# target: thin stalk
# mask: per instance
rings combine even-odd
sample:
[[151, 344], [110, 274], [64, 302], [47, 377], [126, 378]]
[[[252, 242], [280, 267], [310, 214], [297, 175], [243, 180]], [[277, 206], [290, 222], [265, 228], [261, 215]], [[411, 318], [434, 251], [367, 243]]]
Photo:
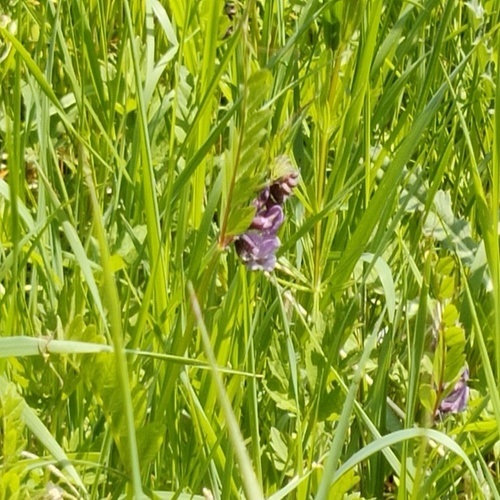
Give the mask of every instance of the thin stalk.
[[235, 454], [240, 467], [242, 482], [247, 498], [254, 500], [264, 499], [264, 495], [258, 482], [245, 446], [243, 437], [242, 435], [223, 382], [210, 341], [210, 337], [204, 322], [199, 304], [192, 284], [189, 281], [187, 285], [192, 307], [201, 336], [206, 356], [212, 369], [213, 378], [216, 385], [218, 399], [225, 416], [229, 435], [233, 445]]
[[139, 499], [144, 498], [141, 483], [141, 477], [133, 409], [126, 356], [124, 348], [121, 313], [121, 306], [112, 268], [110, 252], [107, 243], [105, 231], [102, 221], [102, 214], [97, 197], [91, 170], [88, 165], [84, 165], [84, 174], [90, 197], [94, 218], [94, 225], [101, 254], [101, 262], [103, 270], [104, 286], [105, 297], [107, 298], [109, 315], [110, 329], [114, 346], [116, 363], [118, 375], [118, 385], [121, 390], [127, 427], [128, 447], [133, 489], [135, 498]]

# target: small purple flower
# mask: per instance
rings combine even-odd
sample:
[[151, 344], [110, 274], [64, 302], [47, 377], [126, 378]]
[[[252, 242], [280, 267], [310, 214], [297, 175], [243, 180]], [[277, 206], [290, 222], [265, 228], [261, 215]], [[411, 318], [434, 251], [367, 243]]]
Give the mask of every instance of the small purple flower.
[[298, 184], [299, 178], [297, 172], [290, 172], [279, 179], [270, 186], [270, 197], [275, 203], [282, 204], [292, 193], [294, 187]]
[[268, 233], [253, 231], [249, 231], [239, 236], [235, 241], [235, 247], [238, 254], [242, 260], [250, 270], [259, 270], [272, 271], [276, 264], [276, 260], [275, 251], [280, 247], [280, 239], [273, 233]]
[[467, 406], [469, 398], [469, 388], [467, 385], [467, 381], [469, 378], [469, 370], [465, 367], [460, 379], [456, 383], [453, 390], [448, 395], [440, 404], [438, 412], [443, 413], [458, 413], [464, 410]]
[[275, 233], [278, 231], [284, 220], [284, 216], [282, 207], [278, 205], [273, 205], [269, 208], [265, 207], [256, 213], [252, 221], [250, 228], [267, 232], [271, 232]]
[[298, 184], [299, 177], [297, 172], [293, 171], [285, 174], [269, 186], [264, 187], [253, 202], [256, 212], [248, 230], [235, 239], [235, 247], [238, 254], [249, 270], [262, 270], [270, 272], [274, 269], [277, 260], [275, 254], [280, 245], [280, 241], [277, 234], [284, 220], [283, 203], [292, 193], [293, 188]]
[[269, 186], [267, 186], [261, 190], [258, 197], [252, 201], [257, 210], [258, 211], [259, 211], [264, 207], [265, 207], [267, 203], [269, 198], [270, 190]]

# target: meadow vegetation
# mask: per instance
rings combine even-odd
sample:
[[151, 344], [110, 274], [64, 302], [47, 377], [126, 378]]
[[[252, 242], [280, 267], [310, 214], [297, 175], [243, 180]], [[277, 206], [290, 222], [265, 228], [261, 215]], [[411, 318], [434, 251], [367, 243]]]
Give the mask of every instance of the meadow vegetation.
[[[500, 12], [497, 0], [92, 0], [17, 0], [0, 4], [0, 499], [47, 498], [204, 498], [295, 499], [390, 498], [500, 498], [500, 269], [499, 246], [500, 144]], [[260, 270], [240, 246], [250, 226], [264, 231], [266, 220], [256, 221], [256, 200], [283, 180], [284, 170], [294, 195], [273, 204], [274, 215], [272, 253]]]

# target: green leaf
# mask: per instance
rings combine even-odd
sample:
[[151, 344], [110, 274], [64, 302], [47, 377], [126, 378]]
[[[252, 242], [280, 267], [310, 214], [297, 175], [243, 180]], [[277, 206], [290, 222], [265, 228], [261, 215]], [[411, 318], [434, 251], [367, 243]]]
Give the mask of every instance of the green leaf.
[[241, 234], [247, 230], [250, 226], [253, 218], [255, 214], [255, 207], [251, 206], [247, 207], [241, 207], [238, 211], [234, 210], [230, 213], [227, 225], [227, 230], [226, 234], [229, 236], [237, 235]]
[[2, 445], [2, 460], [5, 467], [7, 468], [15, 464], [25, 446], [26, 442], [24, 434], [24, 422], [22, 416], [24, 405], [24, 400], [17, 392], [15, 386], [12, 382], [8, 382], [5, 388], [0, 394], [0, 420], [2, 423], [2, 428], [3, 438], [0, 442]]
[[138, 448], [138, 454], [142, 464], [147, 465], [151, 463], [160, 449], [163, 443], [166, 430], [165, 423], [153, 422], [140, 427], [137, 432]]
[[285, 466], [288, 462], [288, 458], [289, 452], [288, 447], [278, 429], [271, 427], [269, 439], [269, 443], [274, 453], [272, 454], [274, 467], [280, 471], [285, 471]]
[[340, 478], [330, 489], [328, 496], [328, 500], [343, 500], [347, 497], [344, 496], [355, 487], [360, 481], [360, 477], [355, 471], [351, 469], [342, 476]]
[[452, 326], [456, 324], [458, 322], [459, 318], [458, 310], [456, 308], [452, 303], [448, 303], [445, 307], [443, 312], [442, 315], [442, 321], [443, 325], [448, 326]]
[[437, 394], [434, 388], [429, 384], [425, 383], [421, 383], [419, 387], [419, 393], [420, 401], [424, 408], [430, 412], [433, 413], [436, 407]]

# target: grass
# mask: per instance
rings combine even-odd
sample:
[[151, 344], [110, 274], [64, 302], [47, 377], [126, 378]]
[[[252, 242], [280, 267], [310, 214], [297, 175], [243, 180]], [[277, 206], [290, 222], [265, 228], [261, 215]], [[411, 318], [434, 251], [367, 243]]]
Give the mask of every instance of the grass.
[[[3, 4], [0, 22], [0, 434], [0, 498], [44, 498], [52, 488], [71, 498], [316, 498], [499, 498], [500, 358], [500, 263], [498, 233], [500, 138], [500, 12], [496, 1], [404, 0], [224, 2], [220, 0], [158, 2], [19, 1]], [[248, 228], [255, 213], [251, 202], [276, 174], [284, 154], [300, 173], [300, 183], [287, 203], [277, 267], [272, 273], [246, 270], [234, 250], [233, 239]], [[437, 411], [463, 373], [468, 366], [470, 397], [463, 412], [444, 413]]]

